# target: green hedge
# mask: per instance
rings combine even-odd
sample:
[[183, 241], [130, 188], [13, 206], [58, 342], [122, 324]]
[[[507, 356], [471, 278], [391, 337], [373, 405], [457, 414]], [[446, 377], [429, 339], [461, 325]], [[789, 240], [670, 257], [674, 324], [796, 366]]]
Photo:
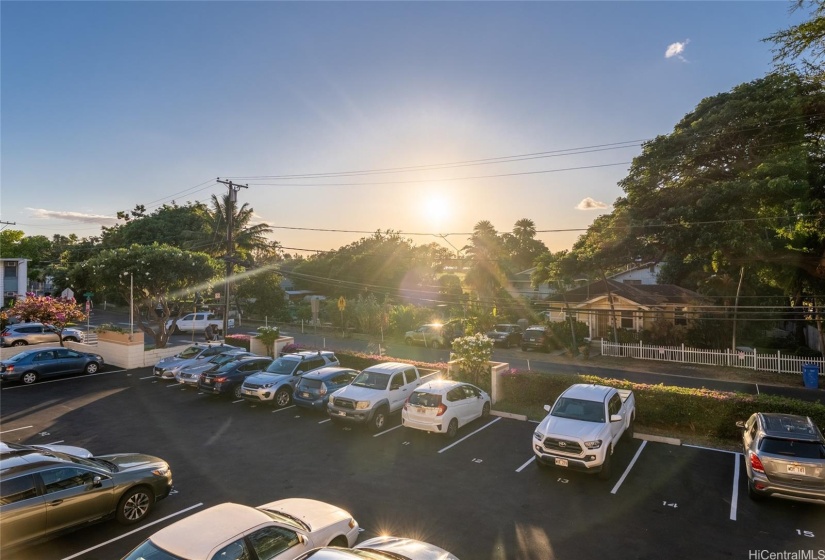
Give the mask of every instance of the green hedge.
[[731, 439], [739, 439], [740, 431], [735, 425], [738, 420], [745, 420], [755, 412], [775, 412], [809, 416], [819, 426], [825, 425], [825, 405], [769, 395], [752, 395], [658, 385], [638, 384], [616, 379], [607, 379], [585, 375], [551, 375], [532, 373], [505, 374], [502, 388], [507, 399], [500, 404], [520, 410], [540, 410], [543, 404], [553, 404], [560, 393], [574, 383], [592, 383], [633, 390], [635, 396], [637, 412], [636, 420], [640, 425], [683, 432], [688, 431], [703, 436]]

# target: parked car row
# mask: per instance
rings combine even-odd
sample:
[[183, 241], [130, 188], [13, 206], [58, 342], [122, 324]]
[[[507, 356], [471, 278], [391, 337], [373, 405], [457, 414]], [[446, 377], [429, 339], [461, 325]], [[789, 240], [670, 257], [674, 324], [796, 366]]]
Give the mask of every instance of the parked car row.
[[36, 322], [23, 322], [7, 325], [0, 334], [0, 345], [3, 347], [15, 347], [46, 343], [60, 342], [62, 336], [62, 341], [81, 342], [85, 341], [85, 333], [79, 329], [69, 328], [65, 328], [61, 331], [52, 325]]

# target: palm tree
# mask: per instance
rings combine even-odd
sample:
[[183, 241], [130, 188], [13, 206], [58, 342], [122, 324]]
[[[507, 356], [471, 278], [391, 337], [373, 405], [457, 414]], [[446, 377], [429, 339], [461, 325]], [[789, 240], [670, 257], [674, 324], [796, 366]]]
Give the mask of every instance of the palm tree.
[[205, 231], [199, 232], [193, 232], [187, 245], [188, 248], [205, 252], [214, 256], [224, 256], [227, 251], [226, 243], [227, 225], [231, 216], [233, 245], [235, 256], [241, 260], [249, 260], [252, 255], [261, 256], [273, 253], [277, 248], [277, 243], [268, 240], [267, 235], [272, 233], [272, 228], [267, 224], [252, 224], [254, 213], [253, 209], [246, 203], [238, 207], [231, 201], [228, 193], [219, 198], [213, 194], [211, 198], [211, 207], [208, 211], [208, 225]]

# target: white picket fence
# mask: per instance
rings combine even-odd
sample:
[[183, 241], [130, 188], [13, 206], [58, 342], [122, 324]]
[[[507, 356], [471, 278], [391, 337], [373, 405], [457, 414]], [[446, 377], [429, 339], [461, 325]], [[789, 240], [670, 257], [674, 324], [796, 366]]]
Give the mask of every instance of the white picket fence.
[[805, 358], [796, 356], [782, 355], [779, 350], [774, 354], [758, 354], [754, 351], [709, 350], [679, 346], [655, 346], [638, 343], [618, 344], [601, 339], [601, 352], [603, 356], [626, 357], [645, 360], [662, 361], [711, 366], [733, 367], [788, 374], [802, 374], [802, 365], [818, 365], [820, 376], [825, 375], [825, 358]]

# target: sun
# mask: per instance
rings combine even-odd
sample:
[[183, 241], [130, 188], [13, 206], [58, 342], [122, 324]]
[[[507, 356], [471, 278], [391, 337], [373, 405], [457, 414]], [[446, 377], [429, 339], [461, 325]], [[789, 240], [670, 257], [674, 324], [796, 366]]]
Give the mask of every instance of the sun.
[[450, 200], [442, 194], [437, 193], [427, 194], [422, 203], [422, 212], [429, 222], [433, 224], [442, 224], [450, 217], [452, 210]]

